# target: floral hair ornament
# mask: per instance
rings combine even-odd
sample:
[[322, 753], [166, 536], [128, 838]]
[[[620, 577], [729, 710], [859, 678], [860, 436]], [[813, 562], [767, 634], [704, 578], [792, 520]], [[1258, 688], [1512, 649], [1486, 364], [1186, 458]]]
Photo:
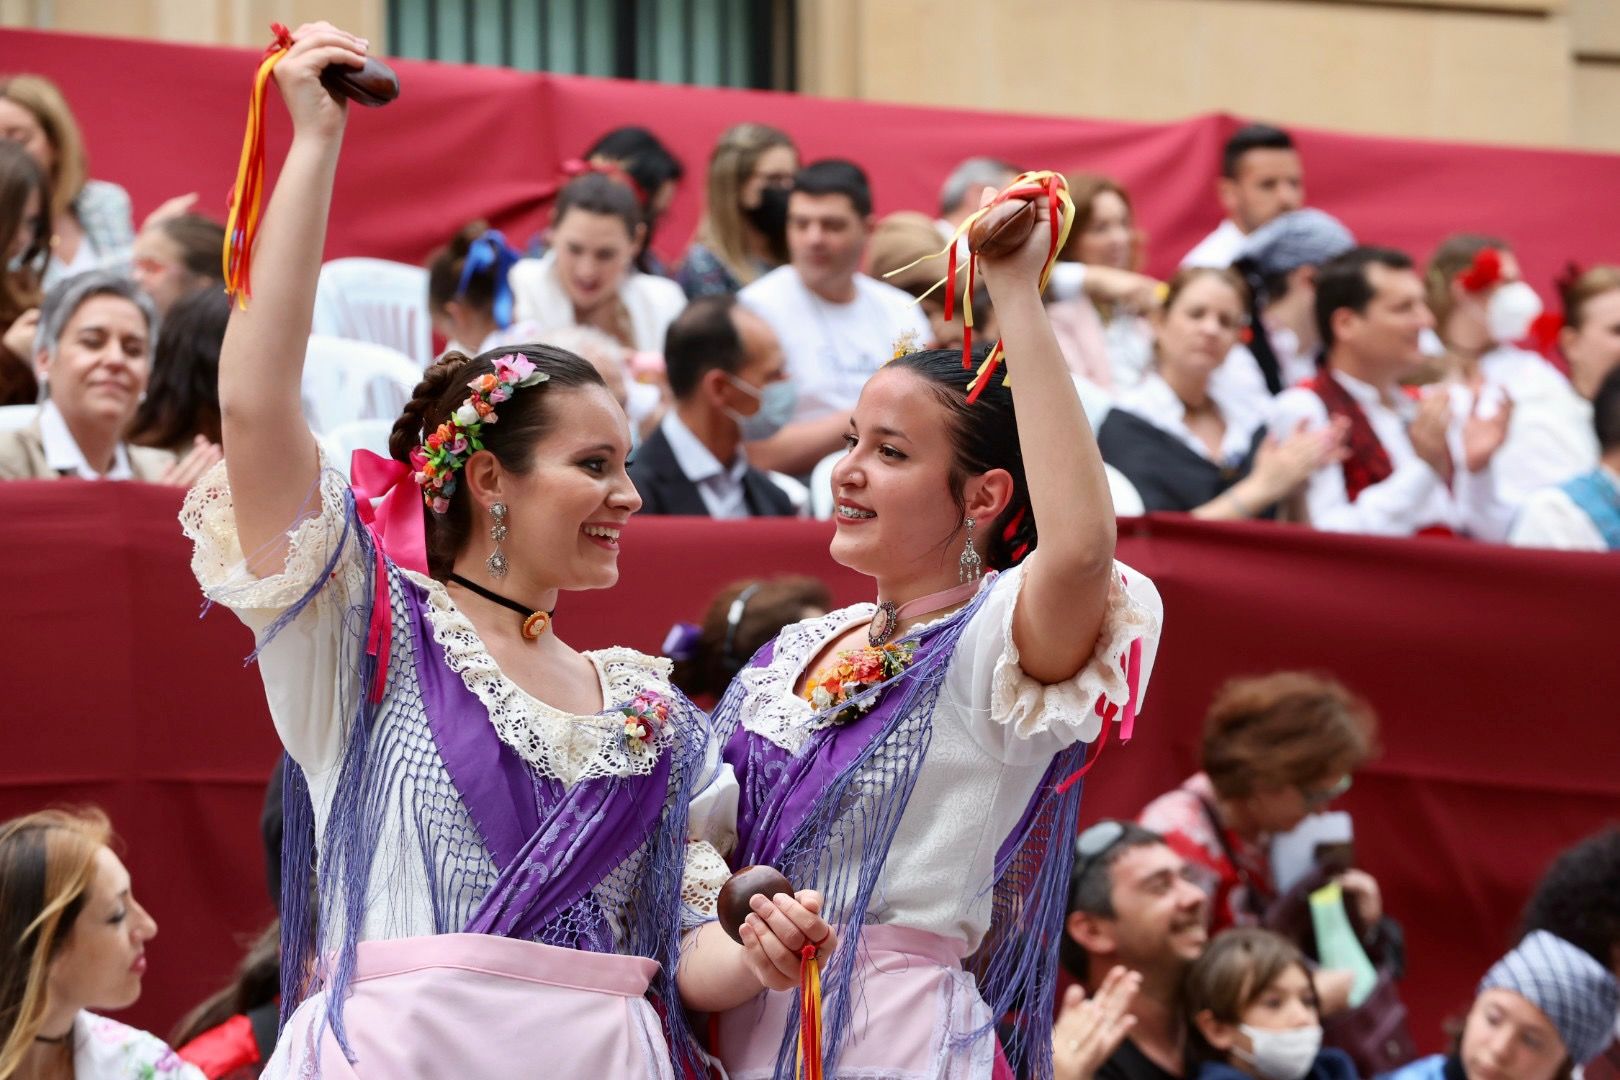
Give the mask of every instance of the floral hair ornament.
[[498, 421], [496, 407], [510, 399], [516, 389], [540, 384], [548, 380], [548, 374], [538, 370], [534, 362], [520, 353], [506, 353], [493, 358], [494, 372], [478, 376], [467, 384], [472, 391], [464, 403], [411, 453], [413, 477], [422, 490], [423, 500], [435, 514], [446, 513], [457, 486], [455, 474], [472, 454], [484, 448], [481, 437], [484, 426]]
[[[1076, 213], [1064, 176], [1053, 171], [1022, 173], [1006, 188], [960, 224], [944, 250], [931, 253], [884, 275], [889, 278], [933, 257], [947, 258], [947, 275], [914, 301], [919, 302], [941, 287], [945, 288], [945, 320], [951, 321], [955, 307], [958, 251], [967, 246], [966, 282], [962, 297], [964, 370], [971, 370], [972, 331], [974, 324], [972, 300], [976, 267], [981, 251], [988, 250], [993, 256], [1016, 248], [1035, 226], [1034, 199], [1047, 197], [1050, 238], [1049, 250], [1038, 284], [1044, 292], [1072, 225]], [[975, 402], [1005, 356], [999, 339], [969, 384], [968, 403]]]
[[1480, 292], [1502, 281], [1502, 262], [1501, 253], [1497, 248], [1487, 247], [1477, 252], [1471, 264], [1454, 278], [1467, 292]]

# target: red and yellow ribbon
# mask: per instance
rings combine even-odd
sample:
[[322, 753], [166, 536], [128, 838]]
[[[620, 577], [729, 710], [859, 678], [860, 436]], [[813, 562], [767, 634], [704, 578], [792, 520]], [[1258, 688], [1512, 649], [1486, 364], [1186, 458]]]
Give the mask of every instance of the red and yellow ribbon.
[[271, 27], [277, 38], [266, 50], [255, 77], [250, 101], [247, 125], [237, 176], [229, 197], [223, 265], [227, 293], [244, 309], [251, 294], [250, 271], [251, 257], [261, 213], [265, 166], [264, 136], [267, 86], [274, 68], [292, 44], [291, 34], [284, 25], [274, 22]]
[[[1049, 170], [1022, 173], [985, 206], [964, 219], [944, 250], [923, 257], [886, 275], [893, 276], [927, 259], [943, 256], [947, 258], [947, 274], [918, 299], [925, 298], [943, 285], [945, 289], [945, 320], [950, 321], [954, 315], [958, 256], [961, 240], [981, 218], [1003, 203], [1015, 200], [1031, 200], [1044, 196], [1049, 199], [1050, 247], [1039, 281], [1039, 289], [1045, 290], [1058, 257], [1068, 238], [1075, 212], [1063, 175]], [[972, 299], [978, 254], [969, 252], [966, 269], [967, 279], [962, 301], [963, 317], [963, 367], [971, 370], [972, 331], [974, 326]], [[969, 385], [968, 403], [975, 401], [1002, 361], [1005, 352], [999, 339]]]
[[823, 1080], [821, 1023], [822, 999], [817, 946], [808, 942], [801, 950], [800, 1028], [798, 1054], [798, 1080]]

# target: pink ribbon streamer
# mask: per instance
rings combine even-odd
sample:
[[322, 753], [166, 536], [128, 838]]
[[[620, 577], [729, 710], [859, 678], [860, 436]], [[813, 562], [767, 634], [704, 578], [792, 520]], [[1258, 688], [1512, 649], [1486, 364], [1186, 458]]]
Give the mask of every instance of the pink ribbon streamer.
[[373, 536], [376, 552], [375, 591], [365, 653], [378, 659], [369, 698], [373, 705], [380, 702], [385, 692], [391, 640], [391, 612], [387, 568], [389, 559], [399, 566], [426, 574], [428, 570], [422, 496], [407, 465], [362, 449], [354, 452], [351, 462], [351, 484], [358, 515]]

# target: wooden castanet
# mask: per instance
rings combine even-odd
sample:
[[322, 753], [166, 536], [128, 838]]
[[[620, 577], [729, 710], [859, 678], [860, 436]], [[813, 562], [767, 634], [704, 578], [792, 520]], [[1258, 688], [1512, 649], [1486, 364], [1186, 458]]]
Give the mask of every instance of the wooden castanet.
[[740, 930], [743, 923], [751, 912], [750, 901], [756, 894], [771, 898], [780, 893], [793, 896], [793, 889], [787, 878], [774, 868], [761, 865], [750, 865], [736, 872], [723, 885], [717, 898], [717, 915], [721, 926], [731, 938], [741, 944]]
[[330, 65], [323, 70], [320, 77], [323, 86], [337, 98], [347, 98], [363, 106], [380, 107], [398, 98], [400, 86], [397, 74], [387, 65], [373, 57], [367, 57], [363, 66], [357, 69], [338, 64]]
[[968, 246], [971, 251], [990, 258], [1000, 258], [1011, 254], [1024, 244], [1039, 219], [1035, 202], [1027, 199], [1011, 199], [997, 205], [972, 224], [968, 232]]

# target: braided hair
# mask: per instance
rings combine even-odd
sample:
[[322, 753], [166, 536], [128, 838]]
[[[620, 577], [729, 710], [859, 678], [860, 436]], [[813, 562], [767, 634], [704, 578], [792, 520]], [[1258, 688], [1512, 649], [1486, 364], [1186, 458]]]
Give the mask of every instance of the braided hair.
[[[495, 373], [494, 358], [520, 353], [549, 377], [545, 382], [519, 390], [500, 406], [498, 422], [484, 425], [479, 439], [507, 471], [520, 475], [531, 471], [534, 447], [550, 432], [552, 415], [546, 401], [560, 389], [607, 385], [595, 367], [572, 353], [551, 346], [532, 344], [493, 349], [472, 358], [453, 350], [428, 368], [390, 434], [389, 449], [393, 459], [410, 465], [411, 452], [468, 399], [468, 383], [482, 375]], [[449, 509], [443, 514], [434, 513], [424, 504], [429, 570], [434, 579], [445, 580], [473, 531], [468, 485], [460, 482], [451, 496]]]
[[[985, 533], [984, 561], [991, 569], [1004, 570], [1020, 563], [1037, 545], [1037, 529], [1018, 435], [1012, 390], [1005, 385], [1006, 368], [999, 370], [971, 407], [966, 400], [971, 371], [964, 371], [961, 352], [952, 348], [913, 352], [896, 358], [890, 366], [908, 369], [925, 379], [946, 413], [947, 430], [955, 451], [949, 482], [958, 509], [965, 512], [965, 485], [968, 478], [996, 469], [1006, 470], [1013, 480], [1012, 498]], [[972, 356], [975, 368], [984, 361], [989, 349], [979, 347]]]

